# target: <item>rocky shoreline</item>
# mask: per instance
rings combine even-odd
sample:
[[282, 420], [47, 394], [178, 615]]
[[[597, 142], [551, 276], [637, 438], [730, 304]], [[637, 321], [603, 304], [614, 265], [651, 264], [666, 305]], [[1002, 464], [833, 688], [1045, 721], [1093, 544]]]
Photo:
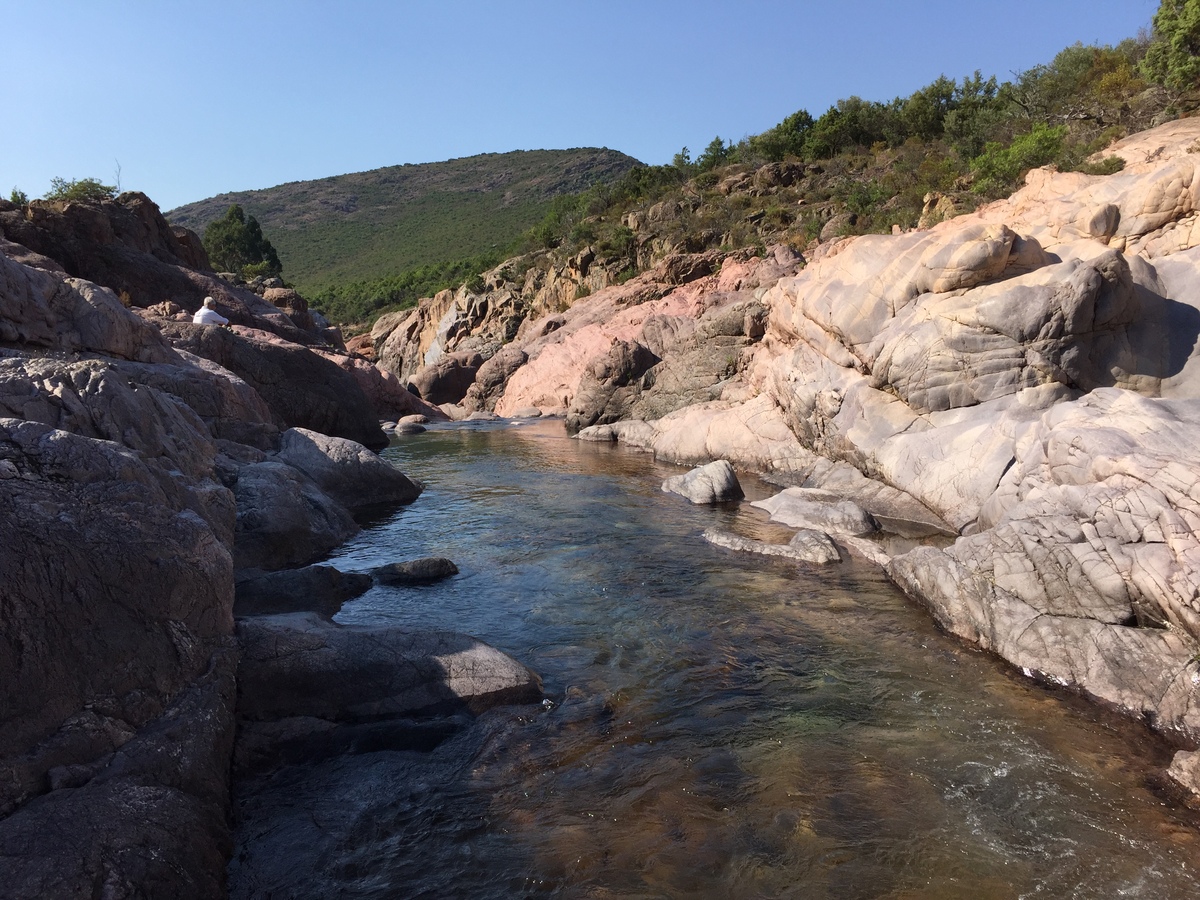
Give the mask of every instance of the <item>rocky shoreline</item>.
[[[1170, 774], [1193, 791], [1200, 785], [1200, 664], [1200, 552], [1195, 472], [1200, 471], [1200, 120], [1190, 118], [1127, 138], [1103, 152], [1123, 158], [1125, 169], [1107, 177], [1035, 169], [1013, 197], [920, 231], [818, 241], [803, 250], [669, 256], [630, 282], [596, 285], [582, 262], [523, 284], [504, 281], [519, 260], [490, 272], [484, 294], [443, 292], [409, 315], [380, 320], [369, 341], [380, 362], [458, 415], [561, 414], [580, 439], [622, 442], [671, 462], [699, 466], [721, 458], [798, 491], [825, 491], [854, 504], [884, 527], [875, 537], [829, 532], [847, 548], [877, 562], [947, 630], [994, 652], [1030, 676], [1075, 690], [1144, 721], [1182, 748]], [[654, 213], [638, 216], [637, 246], [655, 246]], [[921, 546], [889, 540], [888, 535], [937, 538]], [[573, 278], [585, 296], [566, 304]], [[506, 330], [515, 338], [496, 351]]]
[[[618, 285], [590, 258], [517, 285], [501, 265], [474, 295], [464, 285], [378, 323], [368, 344], [379, 365], [352, 351], [294, 292], [276, 284], [242, 285], [211, 272], [195, 234], [170, 227], [147, 197], [130, 193], [104, 203], [0, 205], [0, 566], [0, 678], [6, 686], [0, 747], [0, 875], [10, 896], [221, 896], [226, 890], [231, 782], [288, 762], [440, 740], [433, 712], [451, 723], [492, 705], [540, 700], [537, 675], [467, 635], [339, 627], [328, 616], [372, 579], [313, 565], [360, 528], [355, 517], [415, 501], [422, 487], [375, 455], [388, 441], [381, 419], [559, 415], [580, 439], [622, 442], [672, 462], [712, 467], [668, 486], [698, 503], [737, 497], [733, 468], [763, 473], [783, 489], [763, 508], [798, 533], [789, 545], [766, 545], [723, 531], [704, 535], [720, 547], [836, 563], [844, 551], [872, 559], [947, 630], [996, 653], [1023, 671], [1139, 717], [1181, 747], [1170, 774], [1192, 790], [1200, 784], [1200, 542], [1200, 362], [1200, 122], [1188, 119], [1110, 147], [1127, 168], [1109, 177], [1035, 171], [1014, 197], [926, 230], [751, 252], [684, 254], [655, 243], [650, 210], [638, 241], [664, 254], [646, 273]], [[189, 312], [213, 295], [232, 329], [191, 324]], [[375, 573], [376, 579], [436, 577], [451, 570], [429, 561]]]
[[[356, 515], [413, 502], [422, 488], [372, 452], [389, 443], [379, 419], [412, 414], [445, 418], [389, 376], [344, 350], [339, 332], [314, 319], [298, 295], [281, 287], [260, 286], [261, 294], [211, 273], [195, 235], [169, 227], [147, 197], [129, 193], [106, 203], [0, 205], [0, 486], [0, 570], [0, 680], [5, 686], [0, 745], [0, 876], [5, 897], [225, 896], [231, 833], [231, 781], [294, 760], [354, 752], [355, 746], [409, 746], [424, 728], [414, 717], [469, 715], [494, 704], [540, 700], [540, 680], [524, 666], [466, 635], [339, 627], [328, 616], [372, 579], [307, 567], [359, 530]], [[191, 324], [191, 314], [206, 295], [214, 296], [233, 328]]]

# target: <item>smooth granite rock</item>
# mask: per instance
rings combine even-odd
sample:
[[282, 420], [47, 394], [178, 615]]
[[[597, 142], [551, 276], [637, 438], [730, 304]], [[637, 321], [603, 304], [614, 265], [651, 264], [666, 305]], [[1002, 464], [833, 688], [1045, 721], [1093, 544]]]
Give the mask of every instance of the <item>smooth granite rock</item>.
[[687, 473], [666, 479], [662, 484], [662, 491], [678, 494], [697, 504], [709, 504], [743, 499], [744, 494], [732, 465], [727, 460], [717, 460], [711, 463], [696, 468]]

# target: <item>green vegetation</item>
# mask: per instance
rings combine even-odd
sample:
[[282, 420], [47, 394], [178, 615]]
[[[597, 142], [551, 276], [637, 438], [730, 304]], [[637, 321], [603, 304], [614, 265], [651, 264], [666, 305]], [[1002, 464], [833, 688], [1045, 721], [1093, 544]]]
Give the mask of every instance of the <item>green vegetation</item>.
[[68, 181], [60, 177], [53, 177], [51, 181], [51, 188], [42, 199], [50, 201], [95, 201], [112, 199], [117, 194], [117, 186], [103, 184], [96, 179], [88, 178]]
[[1140, 70], [1147, 79], [1174, 92], [1190, 91], [1200, 86], [1200, 0], [1163, 0], [1153, 19], [1153, 41], [1141, 63]]
[[1035, 166], [1110, 175], [1123, 165], [1119, 157], [1096, 158], [1111, 141], [1195, 108], [1200, 100], [1200, 0], [1162, 0], [1152, 33], [1111, 46], [1072, 45], [1048, 62], [1003, 81], [977, 71], [956, 80], [944, 74], [908, 96], [880, 102], [851, 95], [817, 116], [800, 108], [763, 133], [734, 142], [715, 137], [696, 158], [684, 146], [669, 165], [647, 166], [608, 150], [545, 151], [493, 154], [421, 166], [405, 166], [217, 198], [169, 213], [174, 221], [195, 228], [218, 217], [217, 203], [239, 202], [268, 227], [293, 280], [334, 322], [365, 323], [386, 310], [403, 308], [443, 288], [463, 285], [484, 290], [482, 272], [521, 254], [507, 281], [521, 283], [532, 265], [546, 272], [585, 250], [613, 281], [625, 282], [670, 253], [763, 248], [781, 242], [803, 250], [816, 238], [923, 227], [1013, 192]]
[[369, 323], [383, 313], [415, 306], [420, 298], [429, 297], [446, 288], [455, 287], [477, 276], [479, 272], [492, 268], [502, 261], [504, 254], [494, 253], [471, 259], [418, 266], [401, 274], [377, 279], [361, 280], [324, 288], [310, 297], [310, 304], [319, 309], [332, 321], [343, 323]]
[[[565, 255], [591, 244], [601, 255], [635, 258], [633, 235], [618, 235], [629, 212], [649, 213], [656, 203], [670, 208], [648, 227], [661, 245], [684, 249], [756, 247], [774, 241], [803, 247], [835, 219], [830, 233], [851, 234], [917, 227], [929, 197], [944, 197], [955, 214], [1015, 191], [1031, 168], [1048, 165], [1097, 174], [1117, 172], [1122, 162], [1114, 156], [1094, 163], [1091, 156], [1118, 137], [1149, 126], [1168, 109], [1169, 94], [1148, 81], [1159, 48], [1180, 46], [1173, 72], [1199, 64], [1189, 40], [1200, 40], [1200, 0], [1163, 0], [1153, 39], [1126, 40], [1115, 46], [1072, 45], [1048, 62], [1002, 83], [977, 71], [956, 81], [944, 75], [907, 97], [884, 102], [849, 96], [816, 117], [801, 108], [767, 131], [733, 144], [716, 137], [695, 161], [685, 146], [667, 167], [638, 167], [614, 184], [565, 200], [527, 234], [526, 249], [556, 248]], [[766, 173], [770, 162], [782, 168]], [[638, 258], [638, 269], [652, 261]]]
[[203, 234], [203, 244], [213, 266], [220, 271], [235, 272], [246, 277], [281, 275], [282, 267], [275, 249], [265, 237], [259, 224], [254, 216], [247, 217], [239, 204], [230, 206], [224, 217], [208, 225]]
[[14, 186], [9, 197], [9, 201], [15, 204], [22, 205], [28, 205], [29, 199], [25, 192]]
[[235, 203], [258, 221], [274, 245], [291, 282], [309, 297], [347, 291], [350, 285], [399, 278], [423, 267], [459, 264], [508, 251], [517, 237], [543, 219], [556, 197], [616, 179], [636, 164], [636, 160], [611, 150], [579, 149], [562, 151], [526, 151], [484, 155], [430, 164], [397, 166], [312, 181], [290, 183], [265, 190], [222, 195], [168, 212], [169, 220], [201, 232]]

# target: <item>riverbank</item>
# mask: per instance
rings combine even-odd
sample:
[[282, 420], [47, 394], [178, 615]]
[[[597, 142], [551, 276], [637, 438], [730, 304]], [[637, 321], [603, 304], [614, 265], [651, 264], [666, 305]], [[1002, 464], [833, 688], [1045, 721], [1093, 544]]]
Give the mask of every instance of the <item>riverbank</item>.
[[[314, 612], [235, 617], [235, 588], [317, 561], [361, 529], [357, 518], [414, 502], [421, 487], [372, 452], [388, 445], [379, 416], [420, 413], [442, 417], [381, 372], [346, 353], [337, 331], [314, 319], [295, 292], [265, 285], [257, 292], [210, 271], [195, 234], [171, 229], [147, 197], [127, 193], [110, 202], [0, 204], [0, 401], [0, 569], [5, 573], [0, 602], [0, 878], [6, 896], [223, 897], [230, 834], [230, 767], [295, 752], [328, 753], [356, 740], [400, 740], [386, 722], [430, 709], [472, 710], [541, 696], [537, 675], [491, 648], [460, 634], [414, 635], [336, 625]], [[350, 586], [317, 576], [289, 598], [298, 611]], [[229, 329], [191, 323], [206, 294], [233, 324]], [[353, 682], [353, 697], [334, 690]]]
[[[1104, 177], [1036, 169], [1014, 196], [921, 231], [830, 240], [798, 253], [782, 246], [764, 254], [673, 256], [642, 276], [579, 298], [564, 309], [524, 320], [514, 341], [481, 366], [468, 357], [494, 345], [494, 322], [505, 315], [504, 287], [478, 295], [444, 292], [402, 321], [381, 321], [373, 338], [383, 360], [435, 360], [410, 378], [431, 387], [453, 375], [462, 392], [451, 413], [560, 414], [584, 436], [651, 450], [659, 459], [691, 465], [722, 459], [795, 487], [833, 491], [882, 519], [914, 521], [956, 538], [951, 547], [918, 549], [886, 561], [890, 575], [952, 632], [986, 647], [1034, 677], [1075, 689], [1150, 724], [1188, 749], [1200, 743], [1195, 660], [1200, 644], [1199, 510], [1193, 498], [1200, 443], [1200, 255], [1198, 172], [1200, 121], [1192, 118], [1129, 137], [1104, 151], [1124, 159], [1124, 170]], [[1184, 754], [1172, 772], [1194, 787], [1194, 756]]]

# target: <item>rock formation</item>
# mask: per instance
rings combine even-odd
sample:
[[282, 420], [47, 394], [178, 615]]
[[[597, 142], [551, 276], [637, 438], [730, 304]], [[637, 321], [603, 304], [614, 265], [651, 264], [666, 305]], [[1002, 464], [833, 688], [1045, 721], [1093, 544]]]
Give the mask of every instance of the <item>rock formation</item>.
[[[359, 360], [347, 367], [338, 337], [313, 318], [298, 295], [266, 286], [267, 300], [210, 272], [196, 236], [171, 229], [146, 197], [128, 194], [106, 203], [0, 205], [0, 496], [0, 560], [5, 576], [0, 599], [0, 881], [5, 896], [212, 897], [225, 894], [236, 705], [259, 713], [267, 698], [247, 695], [245, 685], [265, 679], [254, 665], [240, 667], [234, 584], [240, 581], [238, 615], [292, 612], [312, 605], [329, 614], [345, 597], [369, 587], [371, 578], [319, 570], [272, 576], [270, 571], [314, 563], [358, 529], [353, 513], [364, 508], [413, 502], [421, 488], [372, 451], [388, 443], [363, 385], [376, 384], [375, 399], [404, 394], [388, 412], [441, 414]], [[475, 704], [535, 697], [538, 680], [519, 664], [462, 636], [415, 637], [355, 628], [352, 637], [310, 612], [293, 644], [323, 634], [322, 667], [366, 665], [384, 693], [401, 678], [405, 695]], [[186, 313], [211, 293], [236, 324], [230, 330], [191, 324]], [[269, 691], [305, 693], [282, 672], [277, 661]]]
[[725, 460], [717, 460], [704, 466], [696, 467], [687, 473], [667, 479], [662, 484], [662, 491], [678, 494], [697, 504], [707, 504], [742, 499], [744, 495], [731, 464]]
[[[1200, 352], [1200, 121], [1192, 118], [1128, 138], [1105, 151], [1125, 159], [1124, 171], [1103, 177], [1035, 169], [1017, 194], [963, 216], [931, 196], [925, 228], [910, 233], [826, 239], [802, 260], [785, 247], [760, 256], [679, 253], [627, 283], [600, 287], [556, 309], [528, 309], [495, 374], [465, 395], [503, 415], [531, 408], [563, 416], [584, 440], [620, 440], [671, 462], [695, 465], [722, 458], [791, 486], [770, 508], [794, 507], [793, 524], [843, 532], [844, 546], [878, 561], [950, 631], [986, 646], [1031, 675], [1071, 687], [1134, 714], [1185, 744], [1200, 744], [1196, 691], [1200, 617], [1194, 474], [1200, 470]], [[438, 329], [411, 319], [406, 339], [393, 328], [391, 354], [409, 365], [454, 348], [483, 347], [459, 299], [445, 297]], [[892, 557], [875, 528], [930, 543]], [[657, 208], [637, 213], [631, 227], [687, 211]], [[727, 547], [742, 539], [713, 536]]]

